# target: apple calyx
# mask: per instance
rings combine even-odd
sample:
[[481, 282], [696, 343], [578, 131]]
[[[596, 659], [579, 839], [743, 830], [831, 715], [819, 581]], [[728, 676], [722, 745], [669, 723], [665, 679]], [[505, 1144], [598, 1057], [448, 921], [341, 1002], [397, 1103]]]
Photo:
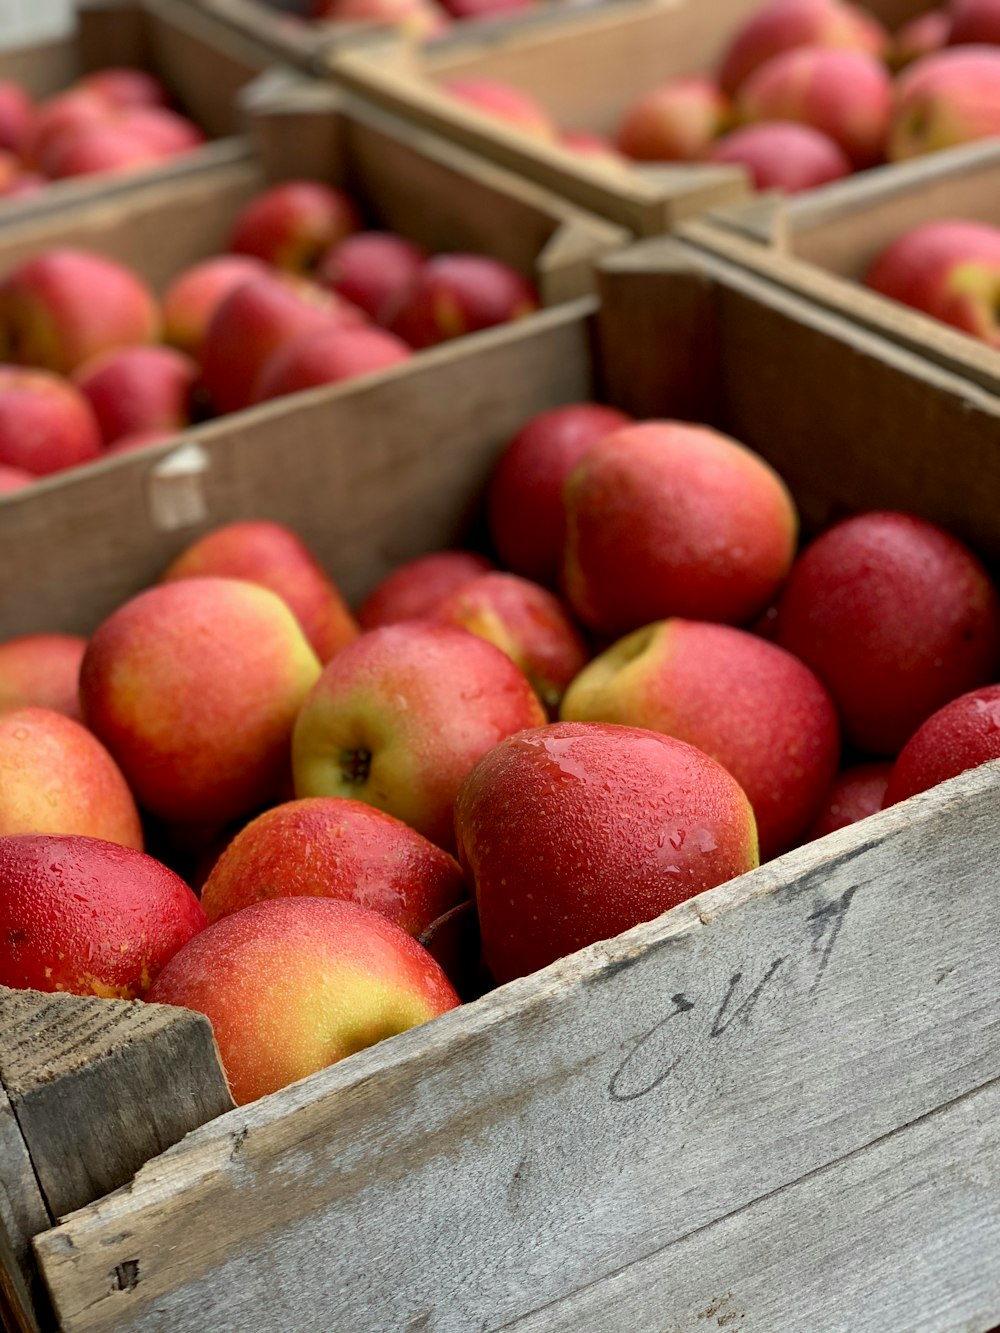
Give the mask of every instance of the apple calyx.
[[369, 749], [362, 747], [353, 749], [345, 748], [340, 751], [339, 758], [339, 766], [343, 781], [349, 785], [360, 787], [365, 785], [369, 779], [372, 759], [372, 753]]

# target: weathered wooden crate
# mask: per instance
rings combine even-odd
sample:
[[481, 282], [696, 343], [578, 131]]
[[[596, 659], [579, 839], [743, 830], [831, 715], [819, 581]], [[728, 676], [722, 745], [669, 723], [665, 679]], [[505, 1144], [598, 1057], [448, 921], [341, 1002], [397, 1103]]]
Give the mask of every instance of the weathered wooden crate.
[[360, 202], [371, 222], [392, 229], [433, 251], [472, 250], [509, 263], [535, 282], [546, 305], [574, 299], [594, 290], [596, 261], [628, 243], [628, 233], [432, 134], [330, 86], [289, 70], [274, 69], [255, 80], [242, 94], [249, 136], [218, 146], [210, 161], [193, 161], [166, 180], [145, 177], [106, 196], [92, 197], [0, 227], [0, 276], [21, 261], [54, 246], [71, 245], [102, 253], [131, 266], [157, 290], [163, 290], [184, 268], [226, 249], [236, 215], [272, 181], [295, 177], [320, 179], [345, 187]]
[[684, 228], [689, 240], [714, 250], [805, 297], [839, 313], [996, 392], [1000, 391], [1000, 352], [973, 337], [865, 288], [862, 280], [878, 253], [907, 229], [932, 220], [960, 217], [1000, 225], [1000, 141], [987, 140], [861, 175], [796, 198], [762, 197], [743, 206], [728, 208]]
[[[1000, 1316], [1000, 979], [997, 968], [1000, 767], [994, 764], [779, 859], [617, 938], [594, 946], [247, 1107], [230, 1111], [203, 1021], [150, 1007], [7, 992], [0, 1000], [0, 1073], [7, 1096], [0, 1196], [10, 1309], [28, 1301], [34, 1257], [50, 1320], [62, 1330], [519, 1330], [804, 1333], [982, 1333]], [[1000, 400], [715, 258], [665, 239], [627, 251], [604, 264], [600, 314], [588, 299], [438, 350], [368, 381], [249, 411], [197, 434], [201, 465], [167, 475], [151, 459], [135, 455], [0, 501], [0, 633], [35, 609], [54, 628], [79, 628], [146, 583], [197, 531], [251, 514], [293, 523], [354, 598], [364, 594], [394, 562], [466, 536], [503, 441], [538, 410], [596, 393], [635, 412], [715, 422], [757, 448], [788, 477], [809, 528], [845, 512], [892, 504], [948, 524], [995, 563], [999, 557]], [[160, 489], [173, 483], [184, 502], [165, 509]]]
[[233, 151], [232, 138], [243, 129], [238, 92], [271, 63], [271, 52], [201, 11], [188, 0], [79, 0], [74, 32], [48, 41], [0, 49], [0, 79], [19, 82], [40, 99], [62, 91], [83, 74], [106, 66], [129, 65], [145, 68], [163, 79], [184, 111], [215, 141], [183, 156], [137, 173], [118, 173], [79, 177], [53, 183], [38, 195], [24, 199], [0, 200], [0, 225], [14, 224], [54, 209], [127, 190], [136, 180], [170, 182], [190, 169], [226, 159]]
[[[757, 0], [624, 0], [598, 8], [539, 16], [528, 22], [478, 35], [473, 24], [451, 40], [422, 48], [397, 40], [329, 52], [328, 60], [333, 76], [412, 119], [432, 127], [642, 235], [658, 235], [682, 219], [749, 194], [744, 171], [735, 167], [704, 164], [626, 166], [618, 170], [590, 162], [560, 147], [531, 138], [450, 97], [440, 85], [457, 77], [501, 78], [529, 93], [551, 112], [561, 128], [613, 134], [628, 106], [642, 90], [677, 76], [714, 70], [736, 26], [761, 6]], [[893, 25], [930, 6], [927, 0], [874, 0], [867, 6]]]

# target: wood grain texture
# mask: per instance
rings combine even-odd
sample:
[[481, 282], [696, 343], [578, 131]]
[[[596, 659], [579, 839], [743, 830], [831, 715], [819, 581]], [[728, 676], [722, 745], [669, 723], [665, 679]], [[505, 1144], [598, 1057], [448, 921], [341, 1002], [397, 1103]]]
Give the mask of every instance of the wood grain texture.
[[[204, 518], [197, 526], [163, 531], [154, 526], [156, 471], [176, 446], [167, 444], [93, 465], [71, 480], [44, 479], [25, 494], [0, 497], [0, 636], [73, 627], [86, 634], [127, 597], [154, 581], [170, 561], [200, 533], [235, 518], [269, 518], [292, 525], [329, 568], [350, 599], [359, 599], [396, 565], [413, 556], [467, 538], [493, 464], [505, 442], [527, 419], [548, 407], [590, 396], [594, 384], [587, 318], [593, 303], [570, 303], [519, 322], [432, 350], [410, 362], [357, 383], [329, 386], [299, 396], [294, 406], [277, 402], [220, 420], [188, 434], [204, 448], [210, 460], [201, 486]], [[53, 545], [51, 532], [63, 532], [65, 545]], [[65, 562], [67, 549], [74, 551], [71, 571]]]
[[673, 69], [687, 73], [707, 65], [720, 49], [727, 17], [745, 17], [753, 8], [752, 0], [723, 0], [710, 8], [683, 0], [622, 0], [618, 4], [585, 10], [567, 10], [441, 45], [421, 53], [385, 42], [330, 52], [328, 59], [334, 78], [414, 122], [422, 124], [641, 236], [659, 234], [680, 219], [747, 195], [746, 176], [738, 168], [671, 166], [636, 170], [598, 165], [552, 144], [526, 136], [448, 96], [439, 84], [457, 76], [504, 79], [538, 97], [562, 127], [612, 132], [638, 89], [669, 77]]
[[[1000, 977], [993, 966], [1000, 900], [987, 884], [1000, 847], [996, 816], [1000, 766], [992, 764], [795, 852], [632, 930], [205, 1126], [143, 1169], [130, 1186], [81, 1210], [35, 1240], [35, 1248], [64, 1329], [182, 1330], [217, 1327], [467, 1330], [503, 1328], [689, 1238], [845, 1159], [982, 1087], [1000, 1063]], [[922, 1190], [928, 1235], [943, 1236], [955, 1225], [953, 1193]], [[797, 1228], [794, 1206], [768, 1232], [807, 1263], [814, 1230]], [[941, 1288], [933, 1250], [924, 1264], [886, 1279], [935, 1297]], [[670, 1327], [656, 1294], [632, 1303], [640, 1327]], [[851, 1333], [887, 1333], [876, 1307], [855, 1310]], [[805, 1289], [798, 1328], [822, 1328], [822, 1305]], [[136, 1278], [127, 1293], [110, 1289], [108, 1274], [125, 1266]], [[926, 1142], [914, 1139], [903, 1153], [917, 1179]], [[863, 1218], [871, 1194], [845, 1194], [844, 1208]], [[863, 1242], [840, 1230], [856, 1264], [865, 1264]], [[965, 1254], [986, 1263], [989, 1227]], [[942, 1116], [931, 1137], [950, 1143], [952, 1122]], [[761, 1310], [773, 1310], [776, 1297], [763, 1290]]]
[[1000, 1318], [1000, 1265], [989, 1260], [1000, 1252], [1000, 1086], [996, 1079], [864, 1148], [618, 1272], [585, 1287], [574, 1296], [505, 1326], [520, 1333], [607, 1333], [700, 1333], [720, 1329], [749, 1333], [851, 1333], [982, 1333]]
[[0, 1318], [7, 1333], [35, 1333], [40, 1325], [35, 1311], [46, 1311], [47, 1300], [35, 1268], [30, 1239], [51, 1226], [54, 1219], [45, 1204], [26, 1144], [6, 1093], [0, 1085]]
[[142, 1163], [180, 1140], [186, 1132], [233, 1107], [209, 1023], [203, 1016], [172, 1007], [0, 988], [0, 1079], [24, 1141], [47, 1211], [54, 1217], [73, 1210], [127, 1182]]
[[766, 212], [757, 201], [710, 213], [703, 222], [680, 228], [680, 235], [870, 329], [995, 392], [1000, 391], [1000, 354], [982, 342], [922, 313], [881, 296], [863, 286], [866, 272], [885, 247], [910, 227], [956, 216], [1000, 225], [1000, 144], [985, 141], [890, 167], [876, 169], [786, 202]]

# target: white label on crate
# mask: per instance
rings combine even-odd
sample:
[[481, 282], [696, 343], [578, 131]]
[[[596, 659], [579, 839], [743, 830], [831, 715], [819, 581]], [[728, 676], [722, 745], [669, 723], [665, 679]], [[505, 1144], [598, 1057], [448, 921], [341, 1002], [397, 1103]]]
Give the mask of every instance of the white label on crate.
[[208, 512], [204, 483], [210, 460], [208, 453], [197, 441], [189, 441], [169, 454], [150, 470], [147, 495], [150, 518], [158, 530], [168, 532], [199, 524], [206, 519]]

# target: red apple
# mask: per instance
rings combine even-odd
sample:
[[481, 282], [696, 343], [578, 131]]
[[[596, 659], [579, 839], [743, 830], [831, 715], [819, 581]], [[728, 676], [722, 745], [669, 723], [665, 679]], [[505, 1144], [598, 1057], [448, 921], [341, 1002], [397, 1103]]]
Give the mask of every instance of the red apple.
[[313, 17], [341, 23], [366, 24], [395, 27], [408, 39], [418, 42], [425, 41], [442, 33], [450, 26], [448, 15], [432, 0], [313, 0]]
[[947, 39], [951, 46], [963, 46], [973, 44], [1000, 44], [1000, 5], [997, 0], [951, 0], [946, 11], [931, 11], [947, 19], [948, 24]]
[[126, 1000], [143, 996], [165, 963], [205, 926], [205, 917], [196, 897], [178, 876], [144, 853], [92, 837], [25, 835], [0, 838], [0, 881], [5, 886], [0, 901], [0, 985]]
[[545, 411], [528, 422], [507, 446], [491, 479], [488, 499], [490, 534], [502, 561], [516, 574], [550, 586], [556, 584], [565, 538], [563, 488], [568, 475], [592, 445], [632, 420], [617, 409], [593, 403], [578, 403]]
[[483, 115], [503, 121], [509, 127], [535, 138], [551, 141], [557, 137], [557, 129], [550, 115], [533, 97], [505, 81], [478, 77], [465, 77], [446, 81], [441, 86], [443, 90]]
[[84, 127], [75, 133], [62, 136], [47, 152], [44, 164], [47, 175], [54, 179], [63, 179], [86, 175], [134, 170], [154, 163], [162, 156], [146, 139], [134, 133], [125, 125], [99, 125]]
[[147, 144], [158, 157], [168, 157], [191, 151], [207, 142], [205, 134], [190, 120], [168, 109], [155, 107], [132, 110], [126, 114], [123, 124], [132, 136]]
[[36, 481], [35, 475], [23, 469], [13, 467], [0, 463], [0, 495], [20, 490]]
[[210, 923], [259, 901], [284, 897], [316, 896], [352, 901], [385, 917], [415, 937], [468, 895], [462, 873], [454, 859], [404, 823], [362, 802], [340, 798], [316, 798], [288, 802], [265, 812], [236, 835], [216, 861], [200, 897]]
[[485, 18], [512, 13], [519, 13], [537, 8], [538, 0], [442, 0], [442, 4], [453, 19], [462, 20]]
[[981, 563], [957, 538], [923, 519], [901, 513], [873, 512], [850, 518], [829, 529], [806, 549], [793, 569], [779, 605], [778, 642], [809, 665], [829, 689], [839, 710], [847, 738], [861, 749], [879, 755], [894, 755], [931, 714], [957, 696], [991, 680], [1000, 672], [1000, 599]]
[[441, 254], [431, 258], [420, 270], [390, 325], [391, 331], [415, 348], [425, 348], [444, 341], [525, 317], [539, 308], [538, 296], [531, 284], [507, 264], [484, 256], [463, 254]]
[[524, 675], [503, 651], [468, 632], [444, 625], [412, 622], [371, 630], [332, 659], [300, 711], [293, 738], [293, 764], [296, 796], [349, 796], [393, 814], [447, 850], [454, 845], [452, 805], [460, 784], [478, 759], [507, 734], [544, 723], [545, 712]]
[[616, 147], [629, 158], [642, 161], [698, 161], [706, 157], [714, 140], [726, 127], [731, 115], [728, 99], [710, 79], [700, 76], [689, 76], [660, 85], [643, 94], [632, 103], [618, 129]]
[[673, 738], [640, 729], [593, 723], [562, 723], [512, 736], [492, 749], [472, 770], [458, 794], [454, 811], [460, 860], [474, 882], [486, 966], [499, 984], [529, 973], [595, 941], [611, 937], [757, 865], [757, 841], [751, 805], [734, 778], [704, 753]]
[[809, 126], [792, 122], [770, 121], [740, 128], [720, 139], [710, 153], [710, 161], [745, 166], [756, 190], [780, 190], [788, 194], [798, 193], [851, 175], [852, 164], [841, 148], [828, 136]]
[[542, 586], [512, 574], [497, 572], [487, 572], [458, 587], [436, 609], [435, 620], [470, 631], [504, 651], [524, 673], [549, 712], [556, 710], [567, 686], [583, 668], [588, 658], [587, 647], [563, 604]]
[[248, 256], [221, 255], [210, 258], [183, 271], [168, 287], [163, 298], [164, 339], [195, 358], [199, 356], [206, 331], [216, 309], [229, 294], [246, 281], [268, 275], [270, 270], [263, 262]]
[[38, 108], [24, 156], [29, 164], [48, 174], [50, 154], [55, 151], [64, 137], [75, 135], [85, 128], [109, 124], [116, 116], [106, 99], [91, 91], [75, 89], [51, 98]]
[[589, 131], [564, 131], [559, 134], [558, 142], [561, 146], [595, 165], [604, 165], [620, 169], [627, 165], [610, 137]]
[[439, 965], [410, 935], [381, 916], [353, 903], [313, 898], [285, 898], [256, 903], [209, 926], [164, 968], [146, 999], [201, 1011], [209, 1016], [234, 1100], [241, 1105], [300, 1079], [385, 1038], [429, 1020], [458, 1005], [458, 998]]
[[150, 290], [132, 270], [101, 255], [67, 247], [52, 248], [13, 267], [0, 284], [0, 351], [9, 359], [67, 374], [98, 353], [117, 347], [156, 341], [161, 321], [157, 303]]
[[927, 223], [907, 231], [880, 254], [864, 278], [867, 286], [889, 298], [912, 307], [1000, 348], [1000, 227], [962, 220], [944, 219]]
[[279, 346], [264, 365], [258, 379], [254, 399], [260, 402], [326, 384], [336, 383], [385, 369], [410, 359], [412, 351], [406, 343], [385, 330], [360, 326], [343, 328], [320, 328], [309, 330], [285, 345]]
[[660, 732], [697, 747], [719, 762], [740, 783], [754, 809], [762, 860], [770, 860], [795, 844], [812, 821], [836, 773], [839, 757], [839, 724], [831, 698], [812, 672], [788, 652], [738, 628], [675, 618], [639, 629], [613, 645], [582, 670], [566, 692], [559, 715], [565, 720], [615, 723]]
[[0, 712], [0, 837], [24, 833], [83, 834], [141, 850], [143, 837], [136, 804], [122, 774], [104, 746], [82, 724], [55, 710], [39, 707], [23, 707]]
[[161, 107], [169, 108], [171, 101], [170, 95], [162, 81], [148, 71], [139, 68], [111, 66], [96, 71], [83, 78], [77, 86], [100, 96], [117, 108]]
[[106, 352], [85, 363], [74, 373], [73, 381], [89, 402], [97, 419], [105, 444], [110, 444], [128, 435], [140, 432], [182, 430], [191, 421], [191, 400], [199, 374], [198, 367], [192, 359], [175, 349], [161, 346], [135, 346]]
[[427, 255], [422, 249], [404, 238], [388, 232], [358, 232], [333, 247], [322, 257], [317, 272], [317, 279], [339, 295], [361, 309], [376, 323], [387, 322], [427, 260]]
[[309, 284], [294, 287], [271, 276], [239, 284], [217, 307], [206, 330], [202, 347], [203, 380], [216, 410], [223, 414], [249, 405], [255, 400], [259, 378], [269, 359], [278, 348], [309, 330], [361, 321], [364, 317], [334, 295]]
[[854, 765], [841, 771], [837, 776], [815, 820], [801, 841], [809, 842], [868, 817], [880, 810], [892, 766], [887, 760]]
[[884, 795], [883, 806], [887, 807], [980, 765], [1000, 758], [1000, 685], [993, 684], [961, 695], [930, 716], [903, 747], [892, 769]]
[[898, 161], [979, 139], [1000, 134], [1000, 51], [990, 46], [952, 47], [925, 57], [906, 69], [897, 80], [895, 100], [887, 142], [887, 155], [890, 161]]
[[102, 457], [107, 458], [137, 451], [154, 444], [158, 444], [175, 438], [177, 432], [172, 430], [152, 429], [148, 430], [133, 432], [120, 437], [111, 444], [105, 447]]
[[326, 252], [360, 227], [361, 221], [356, 205], [343, 191], [318, 181], [293, 180], [271, 187], [245, 207], [234, 224], [229, 247], [235, 253], [250, 255], [282, 269], [302, 273], [311, 272]]
[[319, 675], [320, 665], [289, 608], [277, 595], [252, 583], [224, 578], [192, 578], [159, 585], [128, 601], [103, 622], [91, 639], [81, 668], [81, 707], [86, 723], [111, 751], [143, 807], [167, 820], [224, 823], [263, 807], [279, 790], [287, 771], [290, 735], [299, 706]]
[[28, 706], [46, 708], [79, 720], [79, 671], [87, 641], [79, 636], [62, 634], [31, 634], [10, 639], [0, 644], [0, 711]]
[[917, 16], [901, 27], [894, 36], [890, 53], [890, 63], [896, 68], [900, 68], [943, 48], [948, 44], [952, 28], [952, 16], [947, 8], [931, 9]]
[[49, 474], [90, 461], [100, 455], [101, 439], [98, 424], [88, 402], [73, 385], [47, 371], [0, 365], [0, 463], [27, 471], [37, 476]]
[[22, 86], [10, 80], [0, 80], [0, 149], [9, 150], [19, 157], [24, 157], [34, 132], [36, 112], [32, 99]]
[[738, 442], [706, 427], [676, 422], [647, 422], [619, 429], [593, 445], [570, 474], [564, 489], [567, 524], [563, 576], [570, 607], [581, 621], [599, 634], [616, 636], [674, 615], [739, 624], [753, 620], [775, 595], [793, 562], [797, 535], [797, 515], [790, 494], [780, 478], [761, 457]]
[[292, 611], [319, 660], [324, 663], [359, 635], [357, 626], [338, 589], [297, 534], [283, 525], [265, 520], [245, 520], [223, 525], [197, 540], [172, 562], [161, 578], [161, 583], [196, 577], [243, 579], [269, 589], [281, 598]]
[[22, 171], [11, 180], [2, 191], [2, 199], [10, 200], [30, 197], [36, 195], [47, 187], [48, 181], [42, 176], [32, 171]]
[[756, 70], [739, 91], [738, 109], [742, 119], [752, 122], [780, 120], [804, 123], [833, 139], [857, 168], [869, 167], [883, 158], [892, 107], [893, 91], [890, 77], [883, 63], [862, 52], [818, 47], [802, 47], [777, 56]]
[[357, 617], [362, 629], [369, 630], [409, 620], [434, 619], [439, 608], [454, 590], [470, 580], [496, 568], [488, 558], [473, 552], [455, 550], [436, 552], [408, 561], [380, 582], [358, 609]]
[[835, 0], [772, 0], [761, 8], [740, 28], [728, 47], [720, 70], [719, 81], [725, 91], [734, 94], [756, 69], [775, 56], [799, 47], [816, 46], [852, 49], [877, 57], [883, 55], [888, 45], [888, 35], [878, 21], [862, 8]]

